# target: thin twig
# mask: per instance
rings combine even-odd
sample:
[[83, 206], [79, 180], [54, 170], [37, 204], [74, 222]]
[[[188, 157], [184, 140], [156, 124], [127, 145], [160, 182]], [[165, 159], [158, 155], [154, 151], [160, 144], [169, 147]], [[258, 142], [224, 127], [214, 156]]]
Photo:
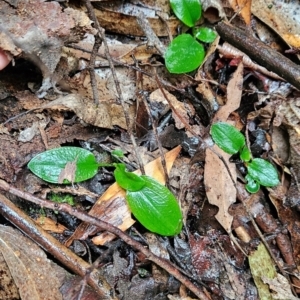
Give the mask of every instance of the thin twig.
[[92, 6], [90, 1], [89, 0], [85, 0], [85, 3], [90, 17], [93, 21], [104, 46], [105, 54], [109, 64], [112, 74], [117, 93], [122, 106], [125, 118], [127, 129], [130, 136], [131, 141], [134, 147], [136, 157], [142, 174], [145, 174], [145, 170], [140, 156], [137, 149], [137, 145], [132, 131], [131, 124], [127, 108], [119, 82], [115, 70], [113, 61], [109, 52], [109, 50], [107, 42], [105, 35], [104, 30], [100, 25], [97, 18], [96, 17]]
[[172, 275], [194, 293], [200, 299], [209, 300], [202, 290], [191, 282], [188, 278], [181, 274], [169, 261], [158, 256], [154, 254], [132, 238], [121, 230], [113, 225], [103, 221], [77, 209], [67, 204], [63, 203], [54, 203], [50, 201], [41, 199], [29, 193], [20, 190], [10, 185], [6, 182], [0, 179], [0, 188], [5, 191], [29, 201], [43, 207], [58, 211], [61, 211], [69, 214], [81, 220], [81, 221], [89, 223], [100, 228], [101, 230], [110, 232], [114, 234], [120, 238], [129, 245], [144, 254], [148, 259], [164, 269]]
[[152, 115], [147, 101], [143, 92], [141, 92], [141, 97], [146, 109], [150, 119], [155, 136], [156, 141], [159, 149], [161, 159], [161, 163], [163, 168], [165, 180], [167, 186], [169, 189], [169, 179], [166, 162], [163, 150], [161, 143], [159, 139], [159, 136], [156, 124], [154, 119]]
[[90, 60], [88, 68], [90, 74], [91, 84], [92, 89], [93, 93], [94, 102], [97, 106], [99, 103], [99, 95], [97, 86], [97, 82], [95, 74], [95, 63], [97, 56], [98, 51], [101, 46], [102, 42], [101, 37], [100, 39], [99, 35], [95, 35], [95, 40], [92, 52], [90, 58]]

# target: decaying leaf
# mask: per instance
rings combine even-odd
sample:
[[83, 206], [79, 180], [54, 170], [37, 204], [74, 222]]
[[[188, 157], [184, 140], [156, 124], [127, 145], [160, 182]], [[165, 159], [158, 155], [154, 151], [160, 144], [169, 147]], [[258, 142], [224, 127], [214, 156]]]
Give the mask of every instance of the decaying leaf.
[[257, 249], [257, 250], [252, 253], [249, 257], [249, 263], [252, 274], [257, 288], [259, 293], [260, 299], [272, 300], [272, 297], [268, 285], [262, 281], [262, 277], [266, 277], [272, 279], [276, 277], [276, 270], [272, 260], [267, 250], [263, 244], [260, 244]]
[[[195, 111], [192, 105], [178, 101], [177, 98], [166, 90], [164, 90], [164, 92], [167, 97], [169, 101], [176, 111], [176, 115], [173, 111], [172, 115], [175, 121], [175, 125], [177, 129], [183, 129], [185, 126], [179, 118], [177, 114], [179, 114], [183, 120], [184, 119], [188, 124], [189, 122], [189, 118], [195, 114]], [[162, 115], [166, 113], [170, 108], [170, 106], [168, 102], [160, 89], [158, 89], [151, 93], [149, 98], [151, 102], [151, 105], [154, 107], [162, 108], [160, 112]]]
[[286, 101], [283, 101], [278, 110], [277, 113], [275, 125], [279, 126], [281, 122], [287, 130], [289, 135], [290, 151], [289, 160], [288, 162], [291, 166], [291, 185], [289, 189], [285, 203], [286, 205], [291, 206], [300, 205], [300, 188], [299, 184], [300, 180], [300, 120], [300, 98], [297, 98]]
[[[233, 218], [228, 211], [230, 205], [236, 201], [236, 190], [227, 169], [224, 164], [214, 152], [208, 148], [206, 151], [205, 167], [204, 178], [206, 193], [209, 203], [217, 206], [220, 209], [215, 217], [227, 232], [231, 232], [231, 225]], [[213, 149], [218, 153], [222, 155], [227, 163], [230, 171], [233, 177], [236, 178], [236, 174], [235, 165], [228, 162], [231, 155], [230, 155], [222, 151], [214, 145]]]
[[[128, 229], [134, 222], [125, 200], [125, 191], [118, 186], [117, 182], [109, 187], [103, 195], [99, 198], [90, 211], [89, 214], [102, 220], [110, 223], [124, 230]], [[152, 177], [162, 184], [165, 184], [165, 179], [160, 158], [159, 158], [145, 165], [145, 171], [148, 176]], [[77, 228], [73, 235], [69, 238], [66, 244], [70, 246], [74, 239], [83, 239], [89, 235], [95, 235], [99, 230], [98, 228], [82, 222]], [[179, 146], [165, 154], [165, 157], [168, 171], [172, 168], [173, 163], [182, 148]], [[102, 245], [114, 238], [114, 235], [108, 233], [104, 233], [93, 238], [93, 242], [98, 245]], [[140, 170], [134, 173], [140, 174]]]
[[299, 3], [296, 1], [281, 1], [275, 2], [271, 0], [252, 0], [251, 12], [258, 18], [279, 34], [284, 41], [288, 44], [293, 47], [298, 48], [300, 47], [300, 36], [299, 38], [300, 24]]
[[[54, 1], [48, 2], [40, 0], [38, 1], [17, 1], [14, 6], [10, 5], [5, 1], [0, 1], [0, 30], [5, 33], [14, 45], [22, 51], [22, 56], [31, 61], [40, 69], [43, 75], [43, 84], [39, 92], [40, 97], [43, 97], [48, 89], [55, 85], [55, 81], [53, 74], [60, 59], [62, 46], [66, 40], [74, 40], [83, 34], [83, 30], [93, 32], [90, 21], [83, 12], [77, 11], [69, 7], [63, 11], [59, 3]], [[12, 55], [16, 54], [15, 48], [11, 45], [9, 50], [12, 49]]]
[[[214, 152], [207, 147], [206, 154], [204, 176], [204, 182], [209, 203], [217, 206], [220, 209], [215, 217], [227, 232], [231, 232], [231, 225], [233, 218], [228, 211], [230, 205], [236, 201], [236, 190], [232, 180], [236, 180], [236, 166], [229, 162], [230, 155], [224, 152], [215, 145], [213, 147]], [[226, 122], [230, 113], [239, 107], [242, 92], [243, 70], [243, 65], [240, 63], [228, 85], [227, 92], [227, 103], [222, 107], [219, 110], [214, 118], [214, 122], [219, 121]], [[222, 155], [228, 167], [228, 170], [221, 159], [214, 153]], [[228, 171], [230, 171], [231, 177], [228, 172]]]
[[283, 275], [279, 274], [276, 275], [278, 276], [273, 279], [267, 278], [269, 277], [262, 276], [262, 279], [264, 283], [269, 285], [270, 289], [275, 292], [273, 293], [272, 294], [272, 299], [285, 300], [287, 299], [292, 300], [299, 300], [299, 298], [294, 296], [292, 292], [290, 287], [290, 283], [288, 281]]
[[63, 300], [59, 290], [61, 283], [58, 279], [51, 265], [44, 252], [30, 240], [17, 231], [12, 228], [0, 225], [0, 252], [8, 266], [14, 282], [18, 288], [19, 293], [22, 300]]
[[[70, 110], [76, 113], [77, 116], [87, 123], [101, 128], [107, 128], [112, 129], [114, 125], [120, 126], [122, 128], [126, 129], [126, 124], [123, 110], [121, 105], [117, 104], [116, 101], [109, 101], [101, 102], [97, 105], [90, 100], [86, 98], [84, 98], [77, 94], [69, 94], [69, 95], [61, 97], [45, 105], [37, 107], [36, 108], [44, 109], [65, 110]], [[132, 105], [128, 107], [130, 116], [134, 115], [135, 107]], [[133, 126], [133, 116], [131, 119]]]
[[[138, 36], [145, 36], [143, 31], [138, 24], [136, 15], [138, 15], [142, 6], [136, 7], [128, 7], [132, 4], [128, 3], [121, 3], [116, 2], [115, 6], [109, 3], [109, 8], [106, 4], [97, 5], [97, 9], [95, 11], [96, 16], [100, 24], [107, 30], [118, 33], [127, 35]], [[177, 18], [173, 17], [166, 20], [167, 27], [161, 19], [155, 16], [155, 10], [152, 10], [149, 17], [149, 13], [142, 11], [142, 13], [146, 15], [149, 22], [152, 28], [157, 36], [168, 36], [168, 34], [167, 25], [173, 36], [177, 33], [177, 28], [181, 23]], [[117, 22], [114, 20], [120, 20]], [[150, 11], [148, 8], [148, 12]]]

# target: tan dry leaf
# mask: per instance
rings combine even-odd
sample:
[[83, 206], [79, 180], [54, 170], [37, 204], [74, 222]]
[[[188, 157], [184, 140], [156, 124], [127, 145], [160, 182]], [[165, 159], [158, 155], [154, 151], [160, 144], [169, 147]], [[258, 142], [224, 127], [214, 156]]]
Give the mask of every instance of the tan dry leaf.
[[41, 216], [35, 220], [33, 221], [37, 224], [42, 228], [47, 231], [50, 231], [54, 233], [63, 233], [63, 232], [68, 229], [64, 226], [47, 217]]
[[[84, 12], [68, 8], [63, 11], [59, 3], [54, 1], [48, 2], [41, 0], [35, 1], [16, 1], [14, 6], [10, 5], [4, 1], [0, 1], [0, 30], [6, 33], [16, 47], [22, 50], [22, 56], [32, 62], [41, 70], [43, 77], [43, 84], [39, 92], [40, 97], [43, 97], [48, 89], [52, 87], [55, 80], [53, 75], [61, 56], [61, 49], [65, 41], [69, 39], [73, 41], [77, 39], [87, 31], [94, 32], [94, 30], [91, 26], [91, 21], [85, 16]], [[11, 50], [14, 47], [10, 46]]]
[[[122, 128], [126, 129], [126, 124], [122, 106], [116, 103], [116, 101], [112, 101], [100, 102], [97, 107], [91, 100], [84, 98], [77, 94], [69, 94], [69, 95], [61, 97], [45, 105], [39, 107], [37, 108], [44, 109], [59, 109], [66, 108], [76, 113], [77, 116], [87, 123], [98, 127], [112, 129], [114, 125], [116, 125]], [[132, 105], [128, 107], [129, 115], [131, 116], [132, 126], [133, 124], [135, 107]]]
[[[177, 129], [183, 129], [185, 126], [178, 117], [177, 114], [179, 114], [183, 120], [184, 119], [188, 124], [189, 122], [190, 116], [193, 116], [195, 112], [194, 108], [189, 104], [178, 101], [177, 98], [166, 90], [164, 90], [164, 92], [170, 102], [176, 111], [177, 113], [176, 115], [172, 110], [172, 117], [173, 117], [175, 121], [175, 125]], [[165, 106], [162, 115], [169, 110], [169, 104], [165, 98], [161, 90], [159, 89], [158, 89], [151, 93], [149, 98], [152, 103], [157, 102], [155, 103], [160, 103]]]
[[273, 299], [286, 300], [286, 299], [293, 300], [299, 300], [300, 298], [294, 296], [292, 291], [291, 290], [291, 286], [287, 279], [282, 275], [277, 273], [276, 277], [272, 279], [268, 278], [269, 277], [262, 276], [262, 280], [264, 283], [269, 285], [269, 288], [275, 292], [271, 294]]
[[288, 44], [292, 47], [299, 48], [300, 46], [300, 38], [299, 34], [300, 30], [300, 24], [299, 1], [282, 1], [262, 0], [252, 0], [252, 4], [251, 9], [252, 13], [259, 19], [266, 24], [272, 29]]
[[242, 94], [243, 80], [243, 63], [241, 62], [238, 66], [232, 77], [229, 82], [227, 88], [227, 100], [226, 104], [219, 109], [219, 110], [216, 114], [213, 120], [213, 123], [218, 121], [225, 122], [226, 122], [230, 114], [231, 113], [237, 109], [240, 105], [241, 98]]
[[[226, 167], [224, 164], [214, 152], [208, 148], [206, 151], [205, 167], [204, 174], [204, 182], [209, 203], [215, 205], [220, 209], [215, 217], [227, 232], [231, 232], [231, 225], [233, 218], [228, 211], [230, 205], [236, 201], [236, 190]], [[215, 116], [213, 122], [219, 121], [226, 122], [230, 113], [237, 109], [239, 106], [242, 93], [243, 71], [243, 65], [241, 62], [228, 84], [227, 89], [227, 103], [221, 107]], [[215, 145], [211, 148], [217, 153], [222, 155], [230, 171], [233, 180], [236, 180], [236, 170], [235, 165], [229, 162], [230, 155], [224, 152]]]
[[239, 13], [239, 14], [243, 19], [245, 21], [246, 25], [250, 25], [251, 15], [251, 1], [253, 0], [229, 0], [230, 5], [234, 11], [234, 12]]
[[9, 300], [13, 299], [16, 300], [20, 299], [20, 297], [17, 286], [15, 284], [10, 271], [1, 253], [0, 254], [0, 268], [1, 272], [0, 277], [0, 287], [1, 285], [0, 292], [0, 299], [3, 300]]
[[[234, 218], [229, 214], [228, 210], [231, 204], [233, 204], [236, 200], [236, 190], [234, 186], [231, 178], [224, 164], [214, 152], [207, 147], [206, 154], [204, 176], [204, 181], [206, 192], [207, 197], [210, 204], [216, 205], [220, 209], [215, 217], [222, 226], [227, 232], [231, 232], [231, 225]], [[236, 178], [236, 172], [235, 165], [228, 162], [231, 155], [224, 152], [214, 145], [213, 147], [214, 151], [221, 154], [227, 163], [231, 173], [234, 179]]]
[[52, 269], [51, 263], [47, 258], [46, 254], [35, 244], [16, 230], [12, 228], [0, 225], [0, 251], [3, 256], [5, 261], [8, 266], [15, 283], [18, 288], [22, 300], [62, 300], [61, 294], [59, 291], [61, 284]]
[[[107, 8], [103, 8], [95, 9], [95, 14], [98, 20], [102, 27], [109, 31], [121, 34], [135, 36], [145, 36], [143, 31], [138, 24], [136, 16], [116, 11]], [[173, 17], [166, 20], [167, 26], [160, 18], [156, 17], [146, 17], [156, 35], [160, 37], [163, 36], [168, 36], [167, 25], [172, 35], [176, 35], [178, 26], [182, 24], [177, 18]]]
[[[134, 221], [131, 217], [131, 213], [128, 208], [125, 198], [125, 191], [119, 187], [118, 183], [113, 183], [97, 201], [89, 212], [89, 214], [102, 220], [108, 222], [124, 231], [133, 225]], [[67, 240], [66, 245], [69, 246], [76, 239], [83, 239], [90, 235], [95, 235], [100, 229], [85, 223], [81, 223], [77, 228], [73, 235]], [[163, 169], [161, 163], [161, 159], [157, 157], [157, 159], [147, 164], [145, 168], [146, 175], [153, 177], [162, 184], [165, 184], [165, 179]], [[181, 149], [181, 147], [179, 146], [165, 154], [166, 163], [168, 172], [169, 172], [175, 160]], [[93, 238], [94, 245], [102, 245], [114, 238], [114, 235], [107, 233], [103, 233]], [[139, 169], [133, 173], [140, 174]]]

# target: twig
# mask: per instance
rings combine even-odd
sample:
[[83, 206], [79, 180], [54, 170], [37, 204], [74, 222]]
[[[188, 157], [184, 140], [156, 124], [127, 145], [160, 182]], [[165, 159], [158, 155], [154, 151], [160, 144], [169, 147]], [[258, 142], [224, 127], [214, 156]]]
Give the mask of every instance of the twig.
[[139, 164], [140, 168], [142, 174], [145, 174], [145, 170], [140, 156], [137, 149], [137, 145], [132, 131], [130, 120], [127, 109], [126, 105], [115, 70], [113, 61], [109, 52], [109, 50], [107, 42], [105, 35], [104, 30], [100, 25], [97, 18], [96, 17], [92, 6], [90, 1], [89, 0], [85, 0], [85, 3], [90, 17], [93, 21], [97, 30], [98, 30], [98, 34], [101, 39], [103, 43], [106, 57], [109, 63], [110, 69], [111, 69], [117, 93], [122, 106], [125, 118], [127, 129], [130, 136], [131, 141], [134, 147], [136, 157]]
[[141, 97], [146, 109], [150, 119], [155, 136], [156, 141], [159, 149], [161, 159], [161, 163], [163, 168], [165, 180], [167, 187], [169, 187], [169, 178], [167, 169], [166, 162], [163, 150], [161, 143], [159, 139], [159, 136], [156, 124], [154, 119], [149, 108], [149, 106], [147, 100], [145, 99], [145, 95], [142, 91], [141, 93]]
[[159, 39], [151, 27], [146, 17], [141, 13], [137, 15], [137, 22], [141, 29], [142, 29], [148, 40], [148, 46], [150, 47], [154, 47], [158, 50], [161, 55], [164, 55], [166, 48]]
[[194, 293], [200, 299], [205, 300], [209, 300], [202, 290], [195, 285], [186, 277], [179, 272], [169, 261], [162, 258], [154, 254], [143, 246], [143, 245], [136, 241], [127, 234], [118, 228], [110, 224], [92, 216], [91, 216], [84, 212], [82, 212], [75, 208], [67, 204], [54, 203], [50, 201], [41, 199], [29, 193], [20, 190], [10, 185], [6, 182], [0, 179], [0, 188], [5, 191], [29, 201], [36, 204], [50, 209], [64, 212], [74, 216], [84, 222], [86, 222], [98, 227], [102, 230], [110, 232], [114, 234], [120, 238], [129, 245], [144, 254], [148, 259], [164, 269], [172, 275]]
[[102, 41], [98, 34], [95, 36], [95, 40], [92, 52], [90, 58], [90, 60], [88, 68], [90, 74], [91, 84], [92, 89], [93, 93], [94, 102], [97, 106], [99, 103], [99, 95], [97, 87], [97, 82], [95, 74], [95, 68], [94, 70], [95, 64], [95, 63], [98, 51], [102, 43]]
[[256, 61], [261, 65], [265, 67], [269, 70], [277, 74], [293, 85], [300, 90], [300, 70], [299, 65], [297, 65], [287, 58], [275, 50], [260, 41], [244, 31], [238, 28], [224, 22], [220, 22], [216, 27], [216, 29], [221, 38], [226, 41], [233, 45], [246, 54], [252, 59]]
[[[49, 253], [57, 259], [70, 270], [83, 277], [88, 273], [87, 280], [88, 284], [93, 287], [103, 300], [116, 299], [110, 296], [111, 289], [105, 279], [101, 277], [99, 273], [95, 269], [93, 272], [89, 272], [91, 266], [66, 247], [36, 224], [21, 210], [0, 193], [0, 211], [3, 216], [16, 226]], [[101, 287], [98, 283], [100, 277], [103, 284]]]

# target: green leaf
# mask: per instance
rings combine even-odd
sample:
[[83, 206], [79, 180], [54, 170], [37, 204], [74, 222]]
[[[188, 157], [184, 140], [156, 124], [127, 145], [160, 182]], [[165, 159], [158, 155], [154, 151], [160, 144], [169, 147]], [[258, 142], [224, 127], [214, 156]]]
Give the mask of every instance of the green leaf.
[[248, 173], [245, 178], [247, 180], [246, 189], [249, 193], [254, 193], [258, 192], [260, 188], [260, 184], [253, 179]]
[[120, 149], [116, 149], [111, 152], [112, 156], [113, 156], [117, 158], [123, 158], [124, 156], [124, 152]]
[[249, 174], [252, 178], [263, 186], [270, 187], [275, 186], [279, 184], [279, 180], [277, 171], [273, 165], [267, 161], [263, 159], [258, 158], [254, 158], [248, 165], [248, 172]]
[[213, 29], [206, 27], [200, 27], [196, 28], [197, 27], [193, 28], [193, 36], [195, 37], [199, 40], [206, 43], [211, 43], [216, 39], [217, 35], [217, 34]]
[[251, 153], [249, 149], [245, 144], [242, 148], [241, 150], [240, 148], [240, 159], [245, 162], [249, 162], [252, 158], [252, 157]]
[[140, 177], [145, 181], [145, 185], [141, 190], [133, 192], [131, 191], [127, 191], [126, 198], [129, 206], [133, 214], [140, 223], [148, 230], [165, 236], [172, 236], [178, 234], [182, 228], [182, 214], [178, 203], [174, 195], [164, 186], [152, 178], [144, 175]]
[[145, 185], [145, 183], [142, 177], [133, 173], [125, 171], [125, 165], [120, 163], [115, 163], [114, 165], [116, 168], [114, 172], [114, 175], [117, 183], [124, 189], [128, 191], [138, 191], [142, 189]]
[[235, 127], [227, 123], [223, 122], [218, 122], [220, 123], [216, 123], [211, 126], [211, 134], [214, 141], [221, 149], [227, 153], [231, 154], [235, 154], [236, 153], [244, 146], [245, 142], [245, 138], [243, 134], [238, 131]]
[[[35, 175], [48, 182], [55, 183], [60, 183], [59, 176], [63, 179], [67, 179], [61, 182], [62, 183], [80, 182], [86, 180], [95, 176], [98, 170], [98, 165], [93, 154], [89, 151], [78, 147], [60, 147], [62, 148], [57, 148], [46, 151], [37, 155], [28, 163], [28, 167]], [[69, 168], [70, 173], [68, 170], [68, 166], [72, 166], [73, 164], [73, 168]], [[68, 179], [70, 178], [73, 178], [73, 180]]]
[[183, 22], [186, 26], [192, 27], [195, 25], [196, 21], [200, 19], [202, 12], [202, 8], [199, 0], [170, 0], [170, 4], [173, 11], [177, 18]]
[[167, 49], [165, 53], [165, 60], [166, 66], [169, 72], [172, 73], [178, 74], [190, 72], [198, 68], [203, 61], [205, 56], [205, 51], [203, 46], [199, 43], [189, 34], [183, 34], [176, 37], [170, 44]]

